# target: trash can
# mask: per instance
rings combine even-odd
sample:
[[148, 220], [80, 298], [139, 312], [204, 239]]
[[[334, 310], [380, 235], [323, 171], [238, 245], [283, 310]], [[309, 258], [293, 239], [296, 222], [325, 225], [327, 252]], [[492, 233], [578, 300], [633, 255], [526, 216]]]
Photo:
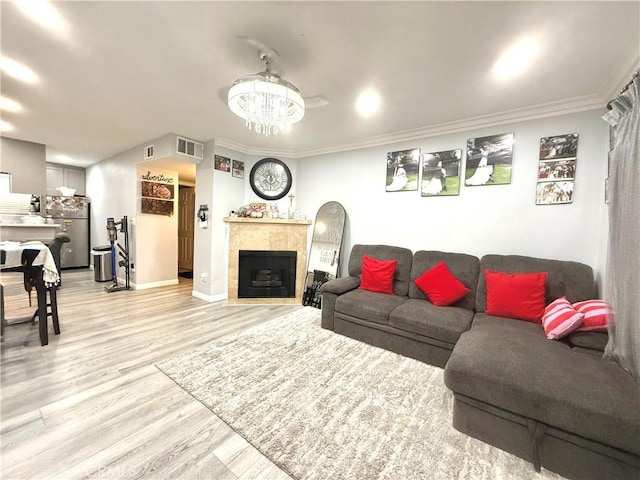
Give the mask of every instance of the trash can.
[[111, 245], [109, 245], [94, 247], [92, 250], [94, 270], [94, 278], [96, 282], [101, 282], [110, 281], [113, 279], [112, 258]]

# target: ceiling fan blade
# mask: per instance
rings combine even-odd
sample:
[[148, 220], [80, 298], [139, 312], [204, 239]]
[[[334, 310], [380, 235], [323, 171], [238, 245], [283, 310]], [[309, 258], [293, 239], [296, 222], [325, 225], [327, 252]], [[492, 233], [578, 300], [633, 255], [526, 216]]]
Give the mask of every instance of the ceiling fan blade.
[[317, 108], [325, 106], [329, 104], [329, 100], [323, 95], [316, 95], [309, 97], [303, 97], [305, 104], [305, 108]]
[[250, 37], [244, 36], [235, 36], [239, 39], [258, 50], [258, 57], [262, 58], [263, 55], [267, 57], [272, 61], [278, 60], [279, 55], [276, 50], [260, 41]]
[[228, 94], [231, 87], [232, 86], [224, 86], [226, 87], [222, 87], [217, 90], [217, 95], [222, 102], [226, 105], [227, 105], [228, 101]]

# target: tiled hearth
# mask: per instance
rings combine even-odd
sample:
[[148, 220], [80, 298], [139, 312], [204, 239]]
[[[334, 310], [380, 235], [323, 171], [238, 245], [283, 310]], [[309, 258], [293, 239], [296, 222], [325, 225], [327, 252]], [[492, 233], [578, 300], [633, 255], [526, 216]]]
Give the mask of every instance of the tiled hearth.
[[[227, 304], [301, 304], [306, 274], [308, 228], [311, 223], [311, 220], [259, 219], [227, 217], [223, 220], [229, 224], [229, 236], [228, 293]], [[295, 298], [238, 298], [239, 250], [254, 250], [297, 251]]]

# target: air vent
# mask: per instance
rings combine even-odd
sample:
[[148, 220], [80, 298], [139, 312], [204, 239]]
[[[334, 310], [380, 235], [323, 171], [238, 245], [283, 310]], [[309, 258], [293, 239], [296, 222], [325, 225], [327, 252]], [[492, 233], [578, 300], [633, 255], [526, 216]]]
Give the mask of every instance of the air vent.
[[202, 160], [203, 158], [203, 152], [204, 144], [200, 143], [189, 140], [182, 137], [177, 137], [177, 153], [181, 154]]
[[154, 145], [151, 145], [144, 148], [144, 158], [147, 159], [152, 158], [154, 155]]

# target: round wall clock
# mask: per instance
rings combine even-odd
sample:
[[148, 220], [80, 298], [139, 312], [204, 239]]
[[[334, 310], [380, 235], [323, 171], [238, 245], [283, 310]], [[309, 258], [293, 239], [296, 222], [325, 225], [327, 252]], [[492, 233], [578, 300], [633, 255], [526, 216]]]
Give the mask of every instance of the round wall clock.
[[277, 200], [282, 198], [290, 191], [292, 184], [292, 176], [290, 170], [284, 162], [274, 158], [264, 158], [256, 163], [251, 170], [249, 179], [252, 190], [261, 198], [267, 200]]

